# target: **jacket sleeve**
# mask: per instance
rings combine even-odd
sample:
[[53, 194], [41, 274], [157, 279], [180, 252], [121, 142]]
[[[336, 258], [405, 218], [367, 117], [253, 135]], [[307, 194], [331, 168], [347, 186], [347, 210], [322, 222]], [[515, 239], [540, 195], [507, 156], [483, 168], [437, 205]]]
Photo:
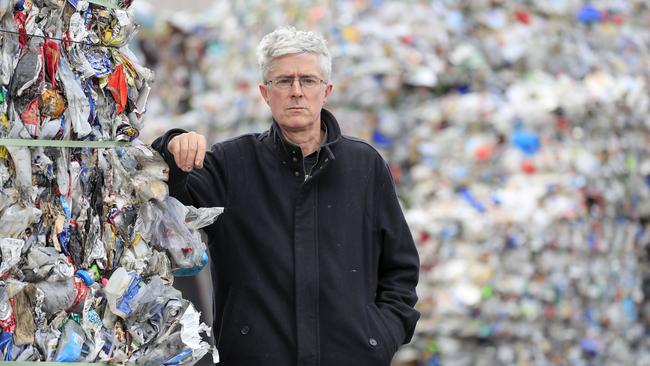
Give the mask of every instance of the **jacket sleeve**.
[[419, 257], [409, 228], [406, 222], [397, 197], [394, 184], [390, 170], [384, 160], [380, 158], [376, 172], [377, 185], [375, 201], [378, 206], [376, 213], [376, 227], [381, 244], [381, 250], [378, 269], [378, 284], [375, 302], [390, 329], [395, 341], [399, 345], [407, 343], [411, 340], [420, 314], [414, 307], [417, 300], [416, 287], [419, 276]]
[[176, 135], [187, 132], [181, 129], [173, 129], [158, 138], [152, 143], [152, 147], [161, 154], [169, 166], [169, 178], [168, 183], [170, 195], [176, 198], [185, 205], [191, 205], [197, 207], [227, 207], [227, 174], [225, 153], [221, 144], [216, 144], [212, 146], [211, 150], [207, 151], [202, 169], [195, 169], [188, 173], [180, 169], [176, 164], [172, 154], [167, 149], [169, 141]]

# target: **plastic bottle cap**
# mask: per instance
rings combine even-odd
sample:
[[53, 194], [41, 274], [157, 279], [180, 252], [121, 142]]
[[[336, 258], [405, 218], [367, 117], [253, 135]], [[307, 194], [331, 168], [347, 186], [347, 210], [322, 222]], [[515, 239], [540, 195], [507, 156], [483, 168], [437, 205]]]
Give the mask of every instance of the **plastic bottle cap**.
[[84, 270], [80, 269], [76, 271], [75, 275], [82, 279], [85, 285], [88, 286], [92, 285], [95, 282], [90, 273]]

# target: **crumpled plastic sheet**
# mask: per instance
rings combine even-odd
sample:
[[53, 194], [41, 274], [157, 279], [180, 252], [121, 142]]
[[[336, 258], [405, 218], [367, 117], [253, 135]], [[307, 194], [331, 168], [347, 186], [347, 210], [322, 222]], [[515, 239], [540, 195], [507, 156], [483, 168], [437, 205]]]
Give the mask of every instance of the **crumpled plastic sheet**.
[[[201, 240], [200, 236], [196, 230], [212, 224], [223, 210], [222, 208], [213, 208], [201, 211], [193, 209], [193, 215], [188, 218], [189, 209], [173, 197], [167, 197], [164, 201], [160, 202], [152, 200], [144, 204], [140, 216], [144, 222], [153, 222], [152, 226], [139, 224], [138, 229], [142, 228], [143, 232], [135, 231], [143, 238], [150, 238], [150, 245], [156, 248], [161, 249], [169, 253], [173, 269], [182, 269], [203, 268], [207, 263], [207, 248]], [[194, 224], [189, 224], [190, 220]], [[202, 215], [198, 215], [199, 211]]]
[[16, 203], [2, 211], [0, 215], [0, 221], [2, 222], [2, 226], [0, 226], [0, 237], [6, 238], [15, 237], [22, 233], [31, 225], [38, 222], [41, 215], [41, 211], [33, 206], [24, 205], [20, 203]]
[[60, 66], [59, 76], [64, 85], [64, 89], [68, 103], [67, 111], [72, 125], [72, 129], [80, 139], [91, 133], [91, 127], [88, 121], [88, 117], [90, 114], [90, 104], [89, 104], [81, 86], [76, 80], [74, 75], [65, 56], [62, 56]]
[[[142, 66], [127, 46], [139, 28], [127, 8], [131, 2], [119, 2], [111, 9], [86, 1], [0, 1], [0, 24], [3, 30], [16, 31], [19, 35], [0, 33], [0, 138], [33, 140], [34, 146], [0, 146], [0, 359], [8, 361], [102, 362], [152, 365], [192, 365], [214, 348], [202, 340], [209, 327], [199, 323], [195, 310], [172, 285], [174, 276], [195, 274], [206, 265], [207, 249], [196, 230], [215, 221], [221, 209], [201, 210], [190, 226], [184, 224], [189, 210], [168, 195], [167, 180], [169, 169], [160, 155], [138, 139], [154, 73]], [[87, 147], [50, 146], [50, 140], [86, 141]], [[92, 147], [96, 141], [127, 141], [126, 146], [107, 148]], [[157, 230], [169, 230], [174, 236], [168, 239]], [[45, 39], [31, 35], [52, 35]]]
[[33, 283], [43, 281], [56, 282], [65, 280], [74, 276], [74, 266], [70, 263], [65, 255], [52, 247], [38, 246], [33, 246], [24, 258], [25, 262], [21, 268], [25, 281]]
[[21, 251], [26, 242], [22, 239], [2, 238], [0, 241], [0, 252], [2, 256], [2, 262], [0, 265], [0, 277], [2, 276], [11, 269], [17, 264], [18, 264], [21, 258]]

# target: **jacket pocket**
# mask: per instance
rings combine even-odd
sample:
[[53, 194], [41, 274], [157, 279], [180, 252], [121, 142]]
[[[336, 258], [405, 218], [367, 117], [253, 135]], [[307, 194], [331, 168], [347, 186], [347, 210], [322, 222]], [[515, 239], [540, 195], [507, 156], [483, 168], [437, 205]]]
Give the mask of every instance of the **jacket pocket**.
[[221, 353], [222, 349], [229, 347], [228, 346], [232, 337], [231, 334], [232, 333], [231, 329], [233, 321], [233, 312], [236, 307], [237, 297], [238, 292], [232, 289], [230, 289], [227, 296], [222, 315], [220, 327], [218, 335], [218, 341], [217, 348]]
[[250, 293], [248, 289], [237, 288], [232, 289], [224, 307], [223, 319], [220, 333], [219, 344], [217, 348], [225, 361], [235, 357], [240, 357], [250, 354], [252, 348], [259, 339], [260, 331], [258, 326], [259, 318], [256, 321], [255, 312], [251, 311]]
[[[383, 317], [378, 308], [375, 304], [366, 305], [366, 311], [368, 318], [370, 335], [369, 342], [370, 346], [383, 349], [386, 360], [386, 365], [389, 365], [397, 348], [390, 333], [390, 330], [387, 326]], [[377, 337], [374, 341], [372, 340]]]

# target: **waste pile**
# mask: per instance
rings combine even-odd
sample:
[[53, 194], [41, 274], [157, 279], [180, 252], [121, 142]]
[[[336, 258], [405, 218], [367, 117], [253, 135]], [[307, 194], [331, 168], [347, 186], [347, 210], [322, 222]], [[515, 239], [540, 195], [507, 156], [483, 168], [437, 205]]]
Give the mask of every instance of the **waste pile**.
[[[391, 164], [413, 235], [418, 243], [422, 265], [418, 307], [422, 314], [413, 342], [401, 350], [396, 359], [427, 365], [650, 365], [650, 270], [648, 252], [648, 225], [650, 217], [650, 93], [650, 4], [646, 1], [564, 0], [544, 1], [319, 1], [218, 3], [193, 17], [178, 12], [156, 21], [149, 13], [135, 12], [152, 24], [139, 40], [141, 54], [156, 67], [163, 84], [156, 91], [165, 102], [153, 105], [149, 117], [158, 121], [156, 135], [174, 124], [206, 133], [209, 141], [268, 128], [269, 114], [256, 88], [260, 80], [253, 52], [262, 35], [282, 24], [318, 30], [327, 37], [333, 56], [333, 93], [327, 102], [347, 133], [370, 140]], [[179, 57], [163, 57], [170, 50]]]
[[154, 73], [141, 65], [128, 46], [139, 28], [129, 10], [131, 0], [2, 0], [0, 4], [0, 352], [4, 361], [106, 362], [145, 365], [192, 365], [213, 349], [201, 336], [211, 329], [200, 321], [200, 315], [172, 284], [174, 276], [194, 275], [208, 263], [207, 250], [197, 230], [213, 223], [223, 209], [186, 207], [167, 194], [168, 168], [161, 156], [138, 139]]

